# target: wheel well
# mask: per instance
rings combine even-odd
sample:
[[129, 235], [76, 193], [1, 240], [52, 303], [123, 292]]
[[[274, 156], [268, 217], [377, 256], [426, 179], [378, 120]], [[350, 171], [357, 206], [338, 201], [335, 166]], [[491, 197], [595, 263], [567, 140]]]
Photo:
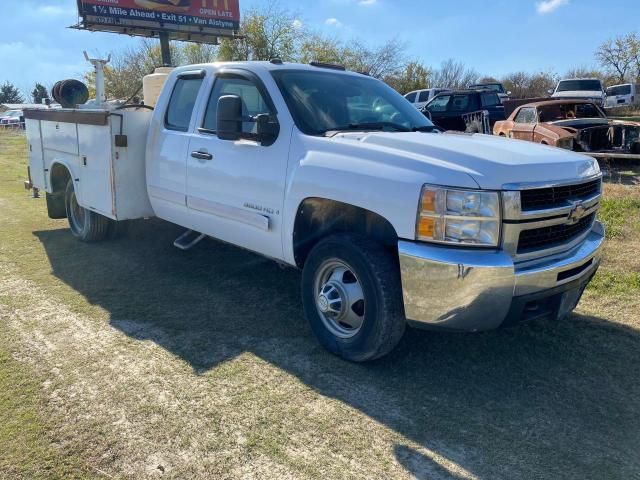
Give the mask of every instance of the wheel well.
[[301, 203], [297, 211], [293, 236], [293, 246], [296, 263], [299, 267], [303, 266], [309, 253], [317, 242], [329, 235], [337, 233], [358, 233], [374, 239], [387, 247], [396, 247], [398, 240], [397, 233], [391, 224], [380, 215], [365, 209], [337, 201], [320, 198], [308, 198]]
[[52, 167], [50, 175], [51, 186], [53, 193], [65, 192], [68, 182], [71, 178], [69, 171], [65, 166], [59, 163], [55, 163]]

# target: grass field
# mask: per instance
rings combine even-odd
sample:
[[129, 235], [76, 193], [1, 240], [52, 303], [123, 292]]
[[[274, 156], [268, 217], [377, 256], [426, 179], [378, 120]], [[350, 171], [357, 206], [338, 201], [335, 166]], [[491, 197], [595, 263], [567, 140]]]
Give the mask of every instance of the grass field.
[[538, 322], [484, 334], [449, 334], [409, 331], [396, 351], [380, 361], [364, 365], [347, 364], [320, 349], [304, 320], [299, 299], [299, 273], [230, 246], [208, 240], [189, 253], [171, 246], [181, 229], [157, 220], [133, 223], [124, 238], [90, 246], [73, 240], [64, 221], [48, 220], [43, 199], [33, 199], [22, 188], [26, 165], [24, 137], [5, 133], [0, 136], [0, 478], [252, 478], [373, 479], [400, 478], [437, 479], [640, 479], [640, 169], [610, 171], [602, 214], [609, 231], [604, 264], [575, 314], [562, 323]]

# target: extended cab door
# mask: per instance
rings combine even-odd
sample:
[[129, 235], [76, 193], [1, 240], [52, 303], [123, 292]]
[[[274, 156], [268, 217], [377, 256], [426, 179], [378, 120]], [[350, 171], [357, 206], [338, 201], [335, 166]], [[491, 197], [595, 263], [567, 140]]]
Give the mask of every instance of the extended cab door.
[[243, 139], [236, 141], [220, 140], [216, 134], [216, 120], [218, 101], [221, 96], [236, 95], [241, 98], [243, 106], [243, 132], [249, 136], [256, 133], [257, 124], [250, 120], [261, 114], [268, 114], [277, 119], [277, 112], [268, 92], [259, 77], [249, 71], [233, 69], [217, 73], [204, 111], [189, 144], [187, 163], [187, 207], [195, 213], [199, 231], [209, 235], [275, 258], [283, 258], [283, 251], [281, 234], [282, 222], [282, 211], [291, 131], [280, 131], [275, 141], [267, 145], [255, 140]]
[[149, 132], [147, 159], [147, 180], [149, 196], [156, 214], [162, 218], [182, 225], [186, 223], [183, 214], [186, 209], [186, 158], [194, 122], [193, 114], [201, 91], [206, 72], [202, 70], [182, 72], [171, 89], [167, 109], [162, 115], [156, 114]]
[[533, 141], [534, 130], [537, 120], [535, 108], [529, 107], [520, 109], [520, 110], [514, 119], [513, 127], [509, 135], [511, 138], [530, 141]]

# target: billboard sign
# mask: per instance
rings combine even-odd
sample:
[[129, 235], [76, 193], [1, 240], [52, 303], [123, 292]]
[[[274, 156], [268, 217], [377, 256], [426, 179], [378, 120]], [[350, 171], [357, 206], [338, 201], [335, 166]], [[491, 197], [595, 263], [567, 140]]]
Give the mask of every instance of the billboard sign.
[[133, 35], [156, 36], [161, 32], [168, 32], [172, 39], [202, 41], [208, 36], [232, 36], [238, 31], [240, 19], [239, 0], [78, 0], [79, 14], [83, 21], [80, 28], [96, 31], [108, 31]]

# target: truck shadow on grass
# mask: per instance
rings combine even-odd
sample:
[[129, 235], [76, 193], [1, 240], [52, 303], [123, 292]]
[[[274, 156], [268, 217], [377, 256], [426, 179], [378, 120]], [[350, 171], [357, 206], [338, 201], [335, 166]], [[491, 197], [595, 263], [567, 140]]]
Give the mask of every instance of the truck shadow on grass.
[[79, 244], [66, 229], [35, 232], [48, 255], [55, 276], [110, 313], [111, 325], [133, 338], [152, 341], [188, 362], [197, 375], [247, 351], [294, 375], [322, 395], [338, 399], [399, 433], [408, 443], [399, 440], [395, 449], [396, 459], [418, 478], [438, 478], [450, 475], [409, 442], [415, 442], [482, 478], [630, 478], [640, 470], [640, 458], [636, 452], [640, 439], [640, 381], [640, 332], [601, 319], [575, 315], [563, 323], [538, 322], [500, 331], [478, 334], [447, 334], [409, 330], [397, 350], [384, 359], [364, 365], [349, 364], [330, 355], [317, 344], [304, 319], [299, 294], [300, 272], [282, 269], [272, 261], [219, 242], [205, 241], [190, 252], [182, 252], [171, 246], [181, 229], [160, 221], [134, 222], [124, 238], [94, 245]]

